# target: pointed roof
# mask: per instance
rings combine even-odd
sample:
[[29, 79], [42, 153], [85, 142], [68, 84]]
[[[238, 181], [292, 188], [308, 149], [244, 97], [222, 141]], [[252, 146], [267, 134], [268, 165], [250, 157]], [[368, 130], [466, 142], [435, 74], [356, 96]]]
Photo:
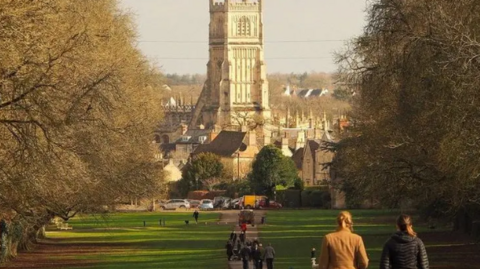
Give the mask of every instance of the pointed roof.
[[305, 149], [303, 147], [298, 149], [297, 149], [291, 158], [294, 162], [298, 170], [302, 170], [303, 158]]
[[200, 145], [194, 150], [193, 155], [195, 155], [206, 152], [213, 153], [220, 156], [231, 157], [234, 153], [238, 151], [238, 150], [243, 151], [248, 147], [243, 141], [247, 133], [245, 132], [221, 131], [218, 135], [212, 142], [208, 144], [204, 144]]

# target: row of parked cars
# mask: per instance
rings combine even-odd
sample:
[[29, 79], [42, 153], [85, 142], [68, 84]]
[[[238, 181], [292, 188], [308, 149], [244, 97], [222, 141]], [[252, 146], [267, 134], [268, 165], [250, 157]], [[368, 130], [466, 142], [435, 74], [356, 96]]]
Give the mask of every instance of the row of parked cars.
[[275, 201], [266, 199], [262, 196], [253, 196], [255, 202], [249, 205], [248, 201], [251, 196], [244, 196], [242, 197], [233, 199], [228, 197], [216, 197], [212, 200], [213, 199], [204, 199], [200, 200], [186, 199], [173, 199], [166, 201], [160, 201], [159, 206], [164, 210], [189, 209], [210, 210], [218, 209], [219, 210], [237, 209], [246, 208], [280, 208], [283, 206]]
[[233, 199], [226, 197], [215, 197], [213, 200], [209, 199], [196, 200], [190, 199], [173, 199], [165, 201], [160, 201], [159, 205], [163, 210], [186, 209], [197, 208], [201, 210], [209, 210], [218, 209], [222, 210], [229, 209], [237, 209], [241, 206], [238, 205], [239, 199]]

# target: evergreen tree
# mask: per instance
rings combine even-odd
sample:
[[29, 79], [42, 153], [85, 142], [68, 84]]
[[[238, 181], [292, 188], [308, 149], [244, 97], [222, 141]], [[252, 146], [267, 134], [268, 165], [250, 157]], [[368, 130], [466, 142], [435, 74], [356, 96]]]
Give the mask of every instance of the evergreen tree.
[[282, 155], [281, 150], [272, 145], [269, 145], [262, 148], [252, 165], [252, 171], [249, 176], [250, 185], [256, 194], [262, 194], [274, 198], [276, 185], [281, 185], [285, 186], [294, 185], [295, 180], [298, 178], [297, 171], [294, 162], [289, 158]]

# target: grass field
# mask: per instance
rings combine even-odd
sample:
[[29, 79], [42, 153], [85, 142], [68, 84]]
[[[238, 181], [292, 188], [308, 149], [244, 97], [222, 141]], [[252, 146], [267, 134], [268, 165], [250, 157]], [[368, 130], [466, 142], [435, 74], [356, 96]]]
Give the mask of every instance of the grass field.
[[[57, 256], [52, 256], [52, 259], [68, 259], [78, 260], [81, 268], [87, 267], [101, 269], [142, 268], [146, 269], [155, 268], [185, 269], [192, 268], [226, 268], [226, 261], [223, 247], [228, 236], [231, 226], [215, 224], [219, 217], [219, 213], [201, 213], [200, 219], [201, 223], [197, 225], [191, 223], [187, 226], [183, 220], [192, 220], [192, 213], [165, 213], [130, 213], [110, 215], [107, 219], [83, 216], [70, 220], [69, 224], [74, 227], [73, 230], [65, 231], [52, 230], [46, 233], [49, 238], [56, 239], [58, 244], [73, 245], [79, 247], [82, 251], [72, 251], [72, 256], [67, 255]], [[162, 228], [159, 224], [160, 219], [165, 220], [166, 226]]]
[[[42, 244], [34, 252], [24, 253], [6, 268], [54, 269], [59, 268], [78, 269], [82, 268], [109, 269], [132, 269], [136, 268], [149, 269], [165, 268], [172, 269], [227, 269], [224, 245], [233, 225], [218, 225], [219, 213], [201, 213], [201, 223], [186, 225], [183, 220], [192, 220], [192, 212], [159, 212], [157, 213], [130, 213], [114, 214], [105, 219], [89, 216], [77, 217], [69, 221], [74, 230], [60, 231], [52, 227], [47, 232], [48, 240]], [[310, 269], [310, 249], [316, 247], [318, 256], [323, 236], [336, 229], [335, 220], [338, 210], [280, 210], [267, 212], [266, 225], [259, 225], [260, 239], [264, 244], [272, 243], [276, 251], [275, 269]], [[414, 223], [414, 227], [427, 247], [432, 269], [450, 269], [454, 268], [471, 269], [478, 269], [480, 262], [480, 245], [472, 243], [468, 236], [450, 232], [446, 229], [431, 230], [421, 223]], [[395, 230], [394, 225], [398, 212], [377, 210], [353, 210], [354, 230], [363, 237], [370, 260], [370, 268], [377, 268], [381, 250], [384, 243]], [[159, 226], [159, 219], [165, 219], [166, 227]], [[230, 212], [235, 216], [237, 212]]]
[[[316, 247], [318, 257], [324, 234], [334, 231], [336, 227], [335, 219], [339, 211], [331, 210], [302, 210], [290, 211], [269, 211], [267, 215], [267, 225], [260, 227], [260, 237], [264, 244], [271, 242], [276, 251], [277, 256], [275, 264], [278, 268], [311, 269], [310, 256], [310, 252], [313, 247]], [[395, 230], [395, 222], [398, 212], [393, 211], [371, 210], [353, 210], [354, 231], [362, 236], [366, 246], [371, 265], [370, 268], [377, 268], [382, 248], [384, 243]], [[419, 226], [415, 226], [416, 231], [421, 234], [427, 228]]]

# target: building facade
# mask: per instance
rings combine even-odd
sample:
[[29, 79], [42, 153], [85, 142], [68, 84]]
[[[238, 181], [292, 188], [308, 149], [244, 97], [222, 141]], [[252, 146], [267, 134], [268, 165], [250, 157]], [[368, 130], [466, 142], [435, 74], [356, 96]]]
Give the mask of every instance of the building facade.
[[240, 121], [248, 114], [249, 116], [260, 115], [265, 119], [270, 119], [271, 115], [269, 100], [269, 94], [264, 53], [263, 19], [262, 0], [210, 0], [209, 51], [209, 61], [207, 65], [207, 79], [205, 83], [190, 124], [190, 129], [202, 124], [207, 128], [212, 128], [215, 124], [224, 128], [243, 125]]

